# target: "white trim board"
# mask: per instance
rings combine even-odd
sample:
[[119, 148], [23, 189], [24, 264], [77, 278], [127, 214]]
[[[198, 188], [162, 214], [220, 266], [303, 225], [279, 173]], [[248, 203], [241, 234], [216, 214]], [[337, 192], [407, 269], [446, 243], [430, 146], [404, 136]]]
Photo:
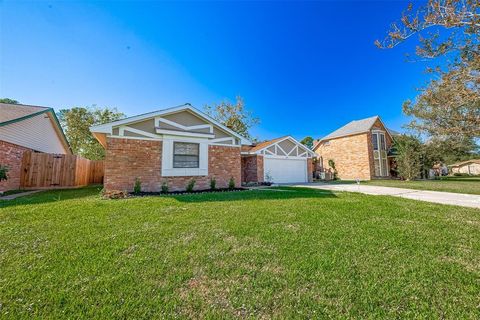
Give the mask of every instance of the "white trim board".
[[106, 124], [91, 126], [90, 129], [91, 132], [112, 134], [113, 127], [141, 121], [147, 119], [151, 118], [160, 117], [166, 115], [183, 111], [190, 111], [195, 115], [216, 126], [223, 131], [241, 140], [241, 144], [247, 145], [251, 145], [252, 142], [230, 129], [220, 123], [204, 113], [193, 107], [189, 104], [185, 104], [183, 105], [166, 109], [143, 114], [112, 122]]

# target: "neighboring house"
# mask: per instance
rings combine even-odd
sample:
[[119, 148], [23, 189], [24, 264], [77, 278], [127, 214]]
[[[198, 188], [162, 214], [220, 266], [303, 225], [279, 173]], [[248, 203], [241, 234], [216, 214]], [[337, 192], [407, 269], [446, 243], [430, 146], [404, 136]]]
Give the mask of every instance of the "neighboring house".
[[471, 159], [473, 160], [469, 160], [453, 164], [449, 166], [451, 169], [452, 173], [461, 173], [471, 175], [480, 175], [480, 159]]
[[278, 183], [299, 183], [312, 181], [313, 177], [312, 158], [316, 156], [315, 153], [310, 150], [305, 146], [290, 136], [285, 136], [279, 138], [259, 143], [255, 145], [242, 147], [242, 182], [265, 182], [263, 181]]
[[16, 104], [10, 104], [0, 103], [0, 165], [8, 166], [8, 180], [0, 182], [0, 191], [16, 189], [20, 188], [21, 164], [24, 151], [61, 154], [71, 154], [71, 150], [53, 109], [44, 107]]
[[389, 152], [393, 141], [392, 134], [396, 134], [386, 128], [379, 116], [375, 116], [369, 118], [353, 121], [338, 129], [321, 139], [317, 141], [313, 149], [320, 158], [319, 162], [323, 168], [329, 168], [328, 161], [333, 160], [340, 179], [348, 180], [352, 179], [369, 180], [375, 178], [383, 178], [391, 176], [391, 170], [394, 165], [394, 158]]

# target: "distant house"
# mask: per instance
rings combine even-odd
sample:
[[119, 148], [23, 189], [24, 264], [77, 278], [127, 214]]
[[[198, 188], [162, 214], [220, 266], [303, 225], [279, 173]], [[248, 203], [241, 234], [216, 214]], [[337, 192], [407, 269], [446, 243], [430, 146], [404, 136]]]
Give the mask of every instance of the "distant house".
[[473, 159], [469, 160], [453, 164], [449, 166], [451, 169], [452, 173], [458, 173], [472, 175], [480, 175], [480, 159]]
[[317, 141], [313, 149], [315, 153], [319, 156], [319, 163], [325, 168], [329, 168], [328, 161], [333, 160], [340, 179], [348, 180], [352, 179], [368, 180], [376, 178], [381, 178], [390, 177], [392, 169], [395, 165], [393, 154], [389, 154], [393, 141], [393, 135], [399, 134], [386, 128], [378, 115], [370, 118], [352, 121]]
[[0, 165], [8, 167], [8, 180], [0, 182], [0, 191], [4, 191], [14, 189], [18, 189], [20, 185], [21, 165], [23, 154], [26, 151], [61, 154], [71, 154], [71, 150], [53, 109], [44, 107], [16, 104], [10, 104], [0, 103]]

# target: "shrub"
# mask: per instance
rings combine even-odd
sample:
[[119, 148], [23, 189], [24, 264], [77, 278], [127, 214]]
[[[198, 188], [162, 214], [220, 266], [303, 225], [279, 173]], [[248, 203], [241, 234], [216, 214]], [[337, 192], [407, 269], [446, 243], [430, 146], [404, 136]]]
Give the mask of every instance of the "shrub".
[[212, 177], [210, 180], [210, 188], [211, 190], [215, 190], [216, 188], [216, 181], [215, 177]]
[[162, 183], [161, 188], [161, 192], [164, 193], [168, 193], [169, 191], [168, 183], [166, 181]]
[[192, 192], [194, 188], [196, 181], [196, 180], [192, 178], [188, 183], [186, 187], [186, 191], [188, 192]]
[[8, 178], [7, 174], [9, 170], [7, 166], [4, 166], [0, 165], [0, 182], [4, 180], [7, 180]]
[[235, 188], [235, 181], [233, 177], [231, 177], [228, 184], [228, 188], [231, 190]]
[[333, 159], [329, 159], [328, 161], [328, 165], [332, 168], [333, 172], [333, 180], [337, 180], [338, 178], [338, 171], [336, 169], [335, 165], [335, 161]]
[[417, 178], [421, 174], [422, 164], [422, 145], [418, 138], [411, 136], [406, 135], [396, 136], [395, 140], [394, 145], [398, 153], [396, 157], [397, 168], [399, 173], [400, 177], [408, 181]]
[[141, 182], [140, 178], [137, 177], [135, 180], [133, 191], [136, 195], [137, 194], [141, 192]]

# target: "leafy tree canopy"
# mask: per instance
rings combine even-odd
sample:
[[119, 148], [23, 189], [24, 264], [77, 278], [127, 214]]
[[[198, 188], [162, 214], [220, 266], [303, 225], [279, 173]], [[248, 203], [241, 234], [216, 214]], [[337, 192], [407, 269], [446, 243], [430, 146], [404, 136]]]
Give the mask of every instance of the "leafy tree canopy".
[[18, 104], [20, 103], [16, 100], [8, 98], [0, 98], [0, 103], [13, 104]]
[[116, 108], [76, 107], [69, 109], [63, 109], [59, 111], [57, 115], [74, 154], [77, 154], [88, 159], [95, 160], [103, 159], [105, 155], [104, 149], [100, 144], [93, 136], [89, 129], [91, 126], [110, 122], [126, 117], [123, 113], [119, 112]]
[[458, 138], [479, 138], [480, 132], [480, 2], [476, 0], [429, 0], [426, 4], [415, 9], [411, 3], [403, 14], [399, 22], [393, 23], [387, 37], [382, 41], [377, 40], [376, 45], [381, 48], [393, 48], [414, 36], [418, 34], [418, 44], [415, 54], [422, 60], [436, 60], [443, 68], [438, 67], [427, 69], [434, 77], [425, 87], [420, 89], [420, 95], [413, 101], [406, 101], [403, 108], [405, 113], [417, 118], [408, 125], [414, 129], [432, 136], [454, 136]]
[[215, 104], [211, 106], [207, 105], [204, 109], [207, 114], [214, 119], [247, 139], [253, 139], [249, 131], [249, 130], [260, 122], [258, 118], [254, 117], [252, 113], [246, 110], [244, 100], [239, 96], [237, 96], [235, 104], [228, 101], [223, 101], [219, 104]]
[[310, 136], [308, 136], [306, 137], [300, 141], [300, 143], [308, 147], [309, 149], [313, 149], [313, 145], [314, 139]]

